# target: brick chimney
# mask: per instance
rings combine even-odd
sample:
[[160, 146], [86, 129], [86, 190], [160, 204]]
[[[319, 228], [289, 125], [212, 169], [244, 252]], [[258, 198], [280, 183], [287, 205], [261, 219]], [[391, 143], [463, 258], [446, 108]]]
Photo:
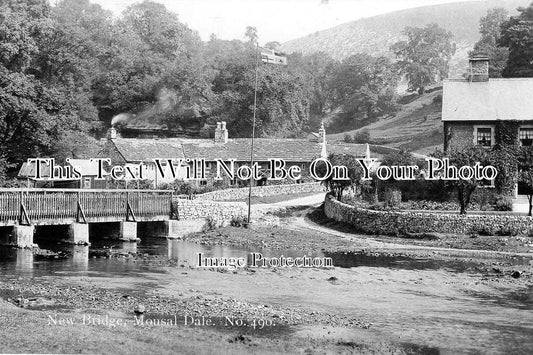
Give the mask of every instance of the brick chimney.
[[221, 122], [217, 122], [217, 126], [215, 130], [215, 135], [214, 139], [215, 143], [220, 143], [224, 144], [228, 142], [228, 131], [226, 127], [226, 123], [227, 122], [223, 121]]
[[469, 63], [469, 71], [468, 80], [471, 82], [485, 82], [489, 81], [489, 58], [484, 55], [477, 55], [470, 58]]

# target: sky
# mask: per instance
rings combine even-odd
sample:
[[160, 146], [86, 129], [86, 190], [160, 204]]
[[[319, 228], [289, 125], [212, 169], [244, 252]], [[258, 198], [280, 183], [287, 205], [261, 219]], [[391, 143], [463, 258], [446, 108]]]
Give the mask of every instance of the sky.
[[[171, 11], [177, 13], [180, 21], [185, 23], [191, 28], [198, 31], [203, 40], [208, 40], [211, 34], [215, 34], [219, 39], [244, 39], [244, 33], [247, 26], [253, 26], [257, 28], [259, 37], [259, 42], [263, 44], [270, 41], [284, 42], [344, 23], [362, 18], [399, 10], [429, 5], [465, 1], [463, 0], [152, 0], [163, 4]], [[140, 0], [89, 0], [100, 5], [104, 8], [111, 11], [118, 16], [126, 7]]]

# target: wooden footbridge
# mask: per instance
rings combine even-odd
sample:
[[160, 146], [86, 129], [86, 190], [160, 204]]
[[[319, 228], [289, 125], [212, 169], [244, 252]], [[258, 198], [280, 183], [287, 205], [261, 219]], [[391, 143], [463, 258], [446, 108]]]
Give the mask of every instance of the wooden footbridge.
[[19, 246], [27, 246], [33, 243], [34, 227], [42, 225], [70, 225], [69, 234], [73, 243], [80, 244], [88, 244], [88, 223], [120, 222], [120, 238], [128, 240], [136, 240], [136, 222], [161, 221], [169, 221], [179, 219], [173, 207], [173, 191], [161, 190], [102, 190], [80, 189], [0, 189], [0, 227], [12, 227], [7, 238], [10, 244], [15, 244]]

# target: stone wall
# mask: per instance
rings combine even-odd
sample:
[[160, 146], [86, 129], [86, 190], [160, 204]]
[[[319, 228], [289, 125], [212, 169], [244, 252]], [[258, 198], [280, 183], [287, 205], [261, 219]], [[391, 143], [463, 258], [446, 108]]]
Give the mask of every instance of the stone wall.
[[326, 216], [335, 220], [347, 223], [355, 227], [358, 231], [370, 234], [401, 235], [407, 233], [425, 233], [432, 232], [454, 234], [470, 234], [505, 235], [528, 234], [533, 233], [533, 217], [491, 214], [485, 215], [466, 215], [439, 213], [421, 212], [377, 211], [359, 208], [340, 202], [328, 194], [325, 201], [325, 212]]
[[210, 217], [214, 219], [231, 220], [233, 217], [246, 216], [248, 208], [246, 202], [228, 202], [212, 201], [201, 199], [195, 199], [191, 200], [185, 199], [178, 199], [174, 201], [174, 206], [178, 213], [179, 220], [185, 220], [200, 219]]
[[[325, 192], [324, 186], [317, 182], [311, 183], [292, 184], [276, 185], [272, 185], [252, 187], [252, 196], [257, 197], [300, 193], [315, 192]], [[249, 188], [246, 187], [242, 188], [238, 188], [219, 190], [214, 191], [198, 195], [195, 197], [198, 199], [217, 201], [238, 200], [247, 198], [249, 194]]]

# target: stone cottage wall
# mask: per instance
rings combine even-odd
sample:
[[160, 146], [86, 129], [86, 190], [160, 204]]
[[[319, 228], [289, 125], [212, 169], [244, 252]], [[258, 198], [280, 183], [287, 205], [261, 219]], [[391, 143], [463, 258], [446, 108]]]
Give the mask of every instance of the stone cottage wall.
[[326, 216], [340, 222], [344, 222], [353, 226], [360, 232], [371, 234], [396, 235], [410, 233], [432, 232], [454, 234], [462, 234], [481, 233], [491, 235], [509, 235], [533, 233], [533, 218], [524, 216], [500, 215], [467, 215], [421, 212], [377, 211], [359, 208], [337, 201], [334, 197], [327, 195], [325, 202], [325, 212]]

